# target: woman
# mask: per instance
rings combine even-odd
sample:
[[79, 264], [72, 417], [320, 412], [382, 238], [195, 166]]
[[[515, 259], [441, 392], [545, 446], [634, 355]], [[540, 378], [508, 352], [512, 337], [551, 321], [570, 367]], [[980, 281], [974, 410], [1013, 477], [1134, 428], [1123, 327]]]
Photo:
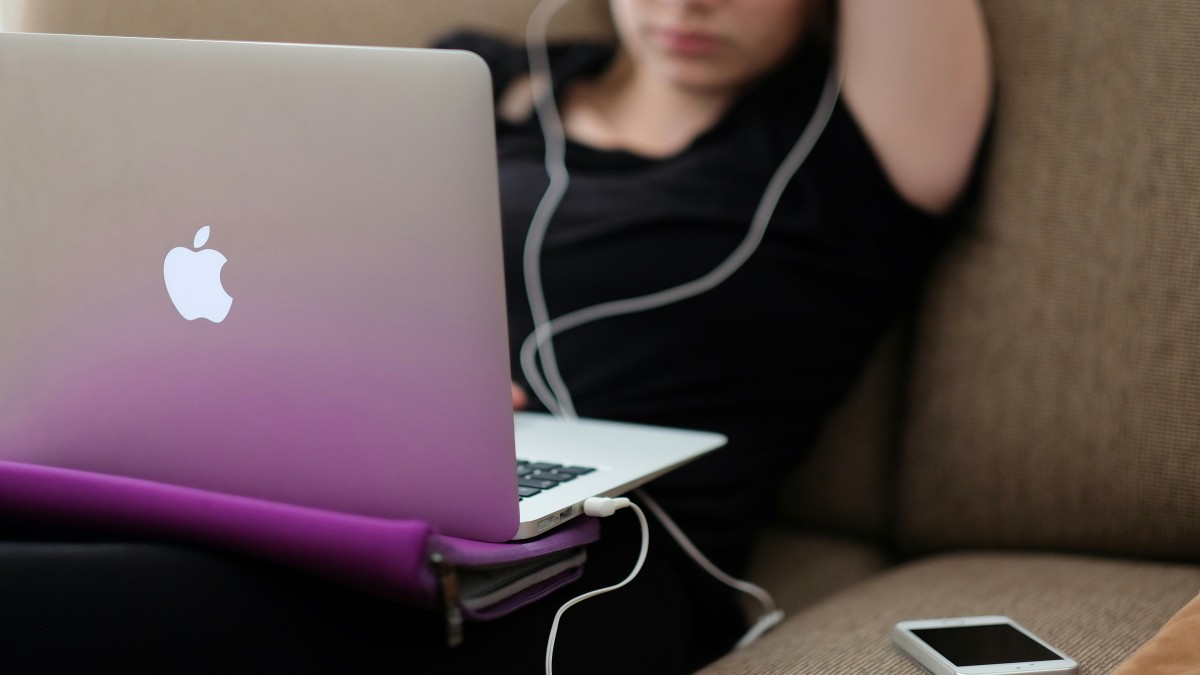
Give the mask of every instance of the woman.
[[[817, 111], [830, 66], [828, 42], [834, 43], [842, 73], [841, 96], [820, 137], [780, 200], [760, 245], [750, 258], [715, 289], [665, 307], [590, 323], [554, 337], [557, 367], [578, 415], [721, 431], [731, 438], [727, 447], [648, 486], [651, 493], [715, 563], [735, 575], [744, 571], [754, 527], [768, 518], [780, 477], [804, 455], [825, 415], [847, 392], [880, 334], [915, 293], [925, 271], [960, 219], [960, 206], [986, 126], [992, 86], [982, 15], [974, 0], [844, 0], [835, 6], [814, 0], [610, 0], [619, 46], [559, 45], [549, 51], [554, 90], [568, 141], [564, 155], [571, 182], [538, 249], [548, 316], [554, 317], [607, 301], [653, 293], [701, 277], [719, 265], [742, 242], [772, 173]], [[646, 571], [627, 589], [583, 603], [564, 617], [555, 662], [562, 671], [688, 672], [726, 651], [742, 630], [734, 601], [656, 529]], [[533, 87], [524, 48], [480, 36], [457, 34], [439, 45], [476, 51], [490, 64], [496, 86], [500, 169], [516, 406], [560, 406], [562, 400], [528, 401], [529, 376], [519, 368], [521, 342], [535, 327], [527, 299], [525, 248], [530, 226], [548, 184], [542, 131], [533, 112]], [[591, 551], [585, 581], [499, 624], [473, 627], [465, 648], [439, 664], [450, 671], [463, 669], [474, 654], [532, 642], [513, 671], [535, 669], [553, 610], [572, 595], [621, 578], [633, 564], [639, 536], [631, 518], [606, 521], [603, 541]]]

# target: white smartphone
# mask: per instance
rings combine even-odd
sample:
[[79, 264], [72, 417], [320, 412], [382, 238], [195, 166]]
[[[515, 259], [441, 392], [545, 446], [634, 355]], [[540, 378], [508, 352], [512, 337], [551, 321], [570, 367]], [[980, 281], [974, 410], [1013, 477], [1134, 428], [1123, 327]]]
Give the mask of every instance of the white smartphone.
[[1006, 616], [977, 616], [942, 619], [918, 620], [899, 622], [892, 630], [892, 642], [914, 660], [936, 675], [1005, 675], [1033, 673], [1078, 673], [1078, 664]]

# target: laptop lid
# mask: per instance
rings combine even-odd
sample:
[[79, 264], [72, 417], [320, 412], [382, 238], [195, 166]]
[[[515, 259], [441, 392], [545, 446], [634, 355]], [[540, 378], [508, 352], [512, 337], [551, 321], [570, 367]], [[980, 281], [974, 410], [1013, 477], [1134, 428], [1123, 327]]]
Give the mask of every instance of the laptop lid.
[[459, 536], [491, 540], [510, 539], [518, 523], [490, 77], [483, 62], [471, 54], [414, 50], [13, 34], [0, 36], [0, 459], [112, 473], [373, 516], [426, 519]]
[[[524, 476], [519, 507], [510, 398], [490, 80], [485, 65], [471, 54], [432, 51], [36, 35], [0, 35], [0, 244], [0, 459], [116, 474], [365, 515], [427, 520], [449, 535], [496, 541], [535, 536], [580, 514], [587, 497], [620, 494], [725, 443], [718, 434], [586, 420], [568, 422], [530, 414], [515, 420], [516, 443], [539, 473]], [[553, 463], [596, 470], [568, 476], [544, 468]]]

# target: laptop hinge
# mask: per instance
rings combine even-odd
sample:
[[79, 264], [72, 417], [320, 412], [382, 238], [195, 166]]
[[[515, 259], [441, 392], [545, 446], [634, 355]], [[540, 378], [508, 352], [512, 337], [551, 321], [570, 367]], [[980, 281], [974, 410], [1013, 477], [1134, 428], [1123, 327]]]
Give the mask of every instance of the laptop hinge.
[[439, 552], [432, 552], [429, 559], [438, 576], [443, 616], [445, 621], [447, 647], [455, 647], [463, 643], [463, 617], [460, 605], [460, 591], [457, 573], [453, 565]]

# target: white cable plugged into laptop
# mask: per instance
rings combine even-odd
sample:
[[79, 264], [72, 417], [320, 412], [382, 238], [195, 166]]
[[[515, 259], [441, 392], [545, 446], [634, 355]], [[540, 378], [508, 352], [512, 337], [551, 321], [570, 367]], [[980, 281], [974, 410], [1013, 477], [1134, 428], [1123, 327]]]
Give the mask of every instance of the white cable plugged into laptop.
[[632, 509], [638, 518], [642, 535], [642, 541], [638, 557], [633, 569], [627, 577], [616, 584], [588, 592], [574, 598], [561, 606], [554, 617], [547, 645], [546, 660], [546, 675], [553, 675], [553, 653], [559, 624], [564, 613], [573, 606], [593, 597], [619, 589], [630, 583], [640, 572], [646, 560], [649, 544], [649, 529], [647, 520], [641, 508], [624, 497], [613, 498], [601, 497], [593, 497], [584, 501], [584, 514], [594, 517], [607, 517], [613, 515], [616, 511], [627, 507]]

